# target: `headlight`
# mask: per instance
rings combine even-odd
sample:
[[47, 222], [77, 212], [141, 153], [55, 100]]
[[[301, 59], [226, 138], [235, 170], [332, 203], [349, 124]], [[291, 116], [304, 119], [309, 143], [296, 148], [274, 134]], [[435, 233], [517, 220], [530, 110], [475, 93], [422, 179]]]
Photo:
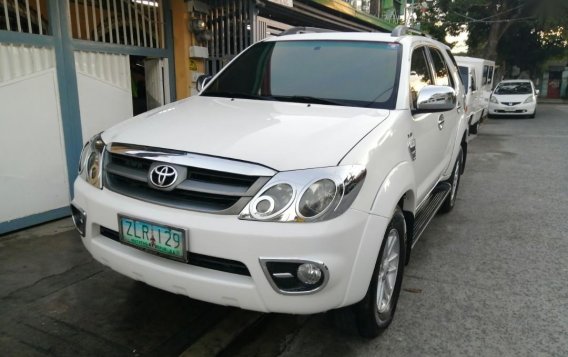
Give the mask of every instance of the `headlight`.
[[243, 210], [239, 216], [240, 219], [278, 222], [310, 222], [327, 220], [336, 217], [346, 211], [354, 200], [362, 185], [366, 171], [362, 166], [354, 165], [282, 172], [274, 176], [259, 192]]
[[330, 206], [337, 194], [338, 188], [335, 182], [330, 179], [323, 179], [315, 182], [308, 187], [300, 198], [298, 205], [298, 212], [301, 217], [306, 218], [313, 218], [325, 212]]
[[86, 144], [81, 152], [79, 166], [79, 176], [95, 187], [102, 188], [102, 157], [105, 146], [100, 133], [91, 138]]
[[490, 102], [497, 104], [499, 103], [497, 99], [493, 96], [490, 97]]
[[530, 103], [534, 101], [532, 94], [531, 96], [527, 97], [527, 98], [524, 102], [525, 104]]
[[290, 206], [294, 197], [294, 190], [292, 186], [286, 183], [280, 183], [274, 185], [266, 190], [263, 191], [261, 195], [253, 200], [250, 206], [250, 213], [253, 218], [261, 220], [269, 219], [280, 214]]

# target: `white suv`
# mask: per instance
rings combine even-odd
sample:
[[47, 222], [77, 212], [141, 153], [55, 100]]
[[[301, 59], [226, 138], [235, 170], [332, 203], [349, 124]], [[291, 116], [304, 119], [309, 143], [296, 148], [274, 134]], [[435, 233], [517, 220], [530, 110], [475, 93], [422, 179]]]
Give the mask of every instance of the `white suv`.
[[162, 289], [213, 303], [266, 312], [309, 314], [350, 306], [342, 311], [354, 312], [361, 335], [372, 337], [388, 326], [393, 317], [401, 285], [403, 270], [415, 242], [438, 210], [452, 210], [467, 151], [467, 125], [463, 111], [463, 91], [455, 64], [447, 46], [423, 36], [405, 35], [405, 28], [397, 28], [392, 34], [320, 32], [302, 28], [252, 45], [209, 81], [199, 95], [173, 103], [128, 120], [93, 137], [83, 149], [72, 207], [74, 219], [87, 249], [100, 262], [125, 275]]

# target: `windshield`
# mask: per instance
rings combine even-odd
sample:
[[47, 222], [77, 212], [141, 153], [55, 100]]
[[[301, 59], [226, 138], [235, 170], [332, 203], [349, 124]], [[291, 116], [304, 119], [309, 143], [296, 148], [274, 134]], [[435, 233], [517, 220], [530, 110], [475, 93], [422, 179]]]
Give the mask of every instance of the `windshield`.
[[359, 41], [303, 40], [296, 41], [262, 42], [254, 45], [241, 55], [222, 72], [201, 95], [207, 96], [230, 97], [350, 106], [370, 107], [392, 109], [396, 101], [400, 56], [400, 44]]
[[528, 94], [532, 94], [532, 88], [530, 82], [515, 82], [511, 83], [503, 83], [499, 84], [495, 90], [495, 94], [505, 95]]

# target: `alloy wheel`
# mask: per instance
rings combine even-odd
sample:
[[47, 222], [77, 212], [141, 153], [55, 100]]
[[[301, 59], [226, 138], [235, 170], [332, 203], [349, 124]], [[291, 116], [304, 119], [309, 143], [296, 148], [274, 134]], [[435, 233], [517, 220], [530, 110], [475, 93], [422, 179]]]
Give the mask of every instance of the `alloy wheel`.
[[400, 238], [398, 230], [393, 228], [388, 232], [387, 240], [380, 265], [378, 279], [376, 299], [377, 308], [379, 313], [387, 312], [390, 308], [392, 298], [397, 278], [400, 255]]

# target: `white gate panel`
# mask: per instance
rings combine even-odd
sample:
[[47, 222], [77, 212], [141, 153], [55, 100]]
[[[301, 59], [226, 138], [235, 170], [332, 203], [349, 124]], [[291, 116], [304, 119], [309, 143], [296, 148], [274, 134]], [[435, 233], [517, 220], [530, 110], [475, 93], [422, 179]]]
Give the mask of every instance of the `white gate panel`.
[[0, 119], [0, 223], [67, 206], [70, 200], [66, 162], [56, 73], [53, 49], [18, 45], [0, 44], [0, 106], [2, 115]]
[[133, 113], [131, 80], [129, 59], [128, 55], [111, 54], [92, 52], [76, 51], [75, 59], [83, 140], [87, 140], [94, 135], [128, 118], [132, 117]]
[[147, 111], [161, 106], [165, 104], [164, 74], [163, 67], [163, 60], [159, 59], [145, 59], [144, 63], [146, 87]]

